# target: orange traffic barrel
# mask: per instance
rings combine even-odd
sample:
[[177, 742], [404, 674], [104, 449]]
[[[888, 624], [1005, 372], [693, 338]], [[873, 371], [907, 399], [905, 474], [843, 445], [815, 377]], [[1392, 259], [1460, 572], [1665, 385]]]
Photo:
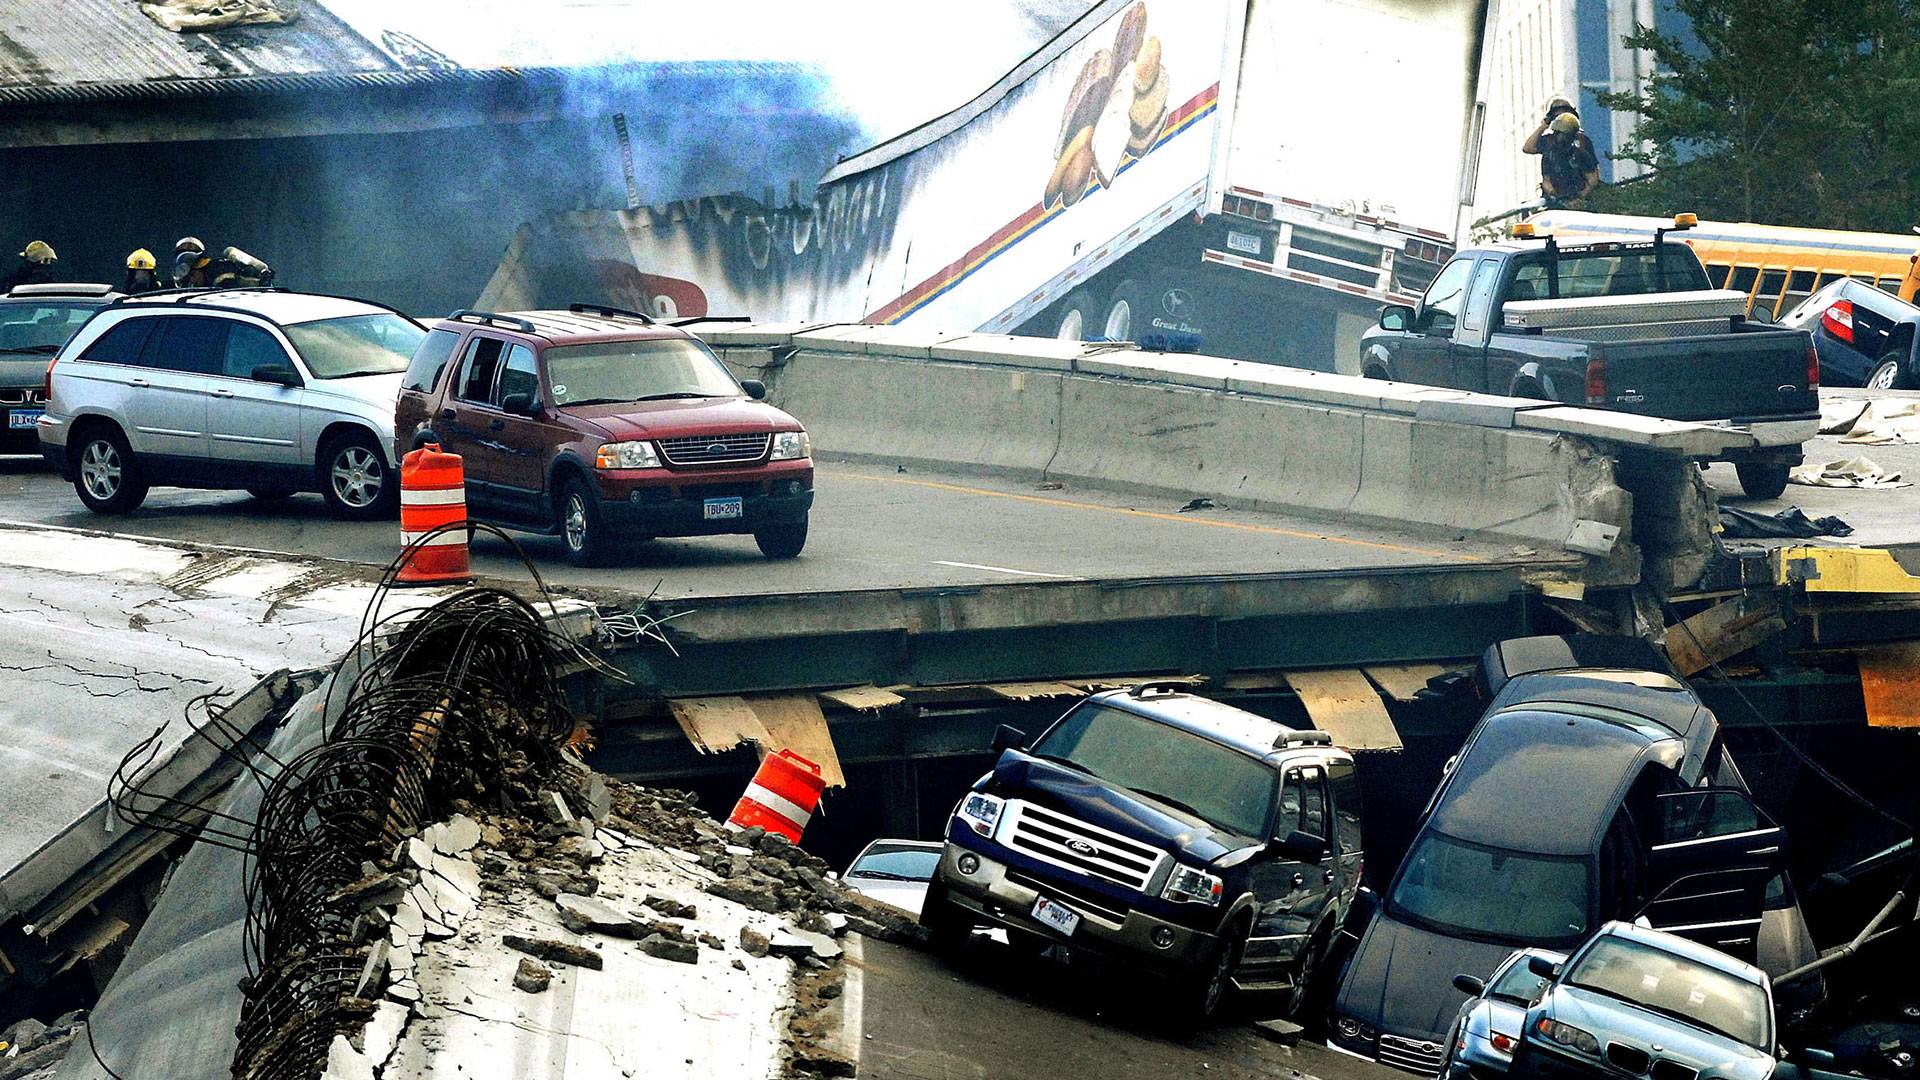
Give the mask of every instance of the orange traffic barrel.
[[743, 829], [757, 826], [798, 843], [825, 788], [820, 766], [789, 750], [783, 749], [762, 759], [756, 775], [731, 813], [727, 825]]
[[438, 529], [467, 521], [463, 460], [459, 455], [442, 452], [438, 444], [429, 444], [407, 454], [401, 464], [400, 517], [403, 560], [395, 578], [396, 583], [416, 585], [462, 582], [471, 579], [467, 529]]

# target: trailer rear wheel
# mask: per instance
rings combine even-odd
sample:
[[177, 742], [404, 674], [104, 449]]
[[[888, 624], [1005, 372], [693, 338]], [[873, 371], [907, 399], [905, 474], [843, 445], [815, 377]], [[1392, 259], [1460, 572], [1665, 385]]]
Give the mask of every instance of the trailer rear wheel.
[[1774, 499], [1779, 497], [1786, 488], [1792, 467], [1785, 463], [1753, 462], [1755, 463], [1736, 463], [1736, 470], [1742, 490], [1747, 496], [1757, 499]]
[[1090, 292], [1083, 288], [1074, 290], [1060, 304], [1055, 335], [1058, 340], [1080, 341], [1089, 340], [1088, 331], [1097, 325], [1099, 307]]

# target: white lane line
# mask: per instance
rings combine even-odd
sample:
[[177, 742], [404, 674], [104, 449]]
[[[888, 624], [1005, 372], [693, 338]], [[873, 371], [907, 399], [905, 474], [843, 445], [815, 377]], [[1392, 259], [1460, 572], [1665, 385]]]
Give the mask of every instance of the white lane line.
[[1039, 572], [972, 563], [935, 560], [934, 564], [948, 567], [978, 570], [1020, 576], [1041, 578], [1075, 580], [1074, 576], [1070, 575]]
[[844, 948], [842, 1006], [843, 1010], [841, 1036], [845, 1044], [843, 1051], [857, 1064], [861, 1058], [863, 1049], [864, 995], [863, 957], [861, 939], [858, 934], [849, 934], [842, 940]]

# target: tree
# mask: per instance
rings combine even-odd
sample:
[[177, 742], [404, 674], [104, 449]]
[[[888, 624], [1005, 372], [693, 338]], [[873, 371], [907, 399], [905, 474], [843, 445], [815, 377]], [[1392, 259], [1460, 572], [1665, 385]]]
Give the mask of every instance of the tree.
[[1913, 108], [1920, 85], [1920, 0], [1672, 0], [1675, 10], [1692, 24], [1693, 43], [1640, 25], [1624, 41], [1651, 54], [1657, 71], [1640, 91], [1601, 95], [1607, 107], [1639, 114], [1634, 140], [1611, 155], [1653, 169], [1649, 178], [1597, 192], [1588, 202], [1593, 209], [1662, 215], [1689, 209], [1704, 218], [1822, 227], [1904, 232], [1920, 218], [1920, 111]]

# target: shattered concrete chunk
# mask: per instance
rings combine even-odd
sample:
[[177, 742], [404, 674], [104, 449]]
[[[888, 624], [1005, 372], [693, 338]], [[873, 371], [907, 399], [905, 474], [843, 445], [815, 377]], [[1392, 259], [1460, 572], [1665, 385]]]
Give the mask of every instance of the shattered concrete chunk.
[[520, 960], [513, 982], [518, 989], [528, 993], [540, 993], [548, 989], [553, 977], [552, 969], [529, 956]]
[[562, 894], [556, 900], [560, 921], [568, 930], [578, 933], [593, 931], [621, 937], [639, 938], [647, 928], [633, 916], [618, 911], [602, 901], [569, 894]]
[[363, 911], [396, 904], [406, 890], [407, 882], [401, 875], [387, 873], [375, 873], [366, 876], [338, 891], [328, 898], [329, 903], [355, 904]]
[[422, 870], [430, 869], [432, 864], [433, 849], [429, 844], [419, 838], [415, 837], [405, 842], [405, 861], [410, 865]]
[[367, 998], [373, 989], [377, 987], [387, 968], [391, 945], [386, 939], [375, 942], [369, 952], [361, 974], [355, 985], [353, 997]]
[[1297, 1043], [1303, 1031], [1300, 1025], [1281, 1019], [1272, 1019], [1256, 1022], [1254, 1026], [1256, 1033], [1269, 1040], [1282, 1045], [1291, 1046]]
[[547, 790], [539, 793], [537, 805], [541, 813], [553, 824], [568, 824], [576, 819], [559, 792]]
[[784, 858], [793, 846], [791, 841], [782, 834], [764, 832], [754, 843], [754, 848], [762, 854], [778, 856]]
[[740, 947], [751, 956], [758, 958], [767, 956], [770, 948], [770, 940], [768, 936], [750, 926], [743, 926], [740, 935]]
[[688, 941], [677, 941], [657, 933], [640, 940], [639, 949], [650, 956], [681, 963], [696, 964], [699, 958], [700, 950], [698, 945]]
[[488, 847], [497, 849], [501, 847], [504, 842], [504, 835], [498, 827], [490, 823], [481, 828], [480, 837], [480, 842]]
[[778, 929], [769, 938], [769, 949], [775, 955], [798, 958], [810, 955], [823, 960], [834, 960], [842, 956], [843, 948], [827, 935], [796, 929]]
[[611, 793], [604, 776], [598, 773], [590, 773], [587, 777], [584, 794], [586, 799], [588, 811], [593, 820], [597, 822], [605, 822], [611, 813]]
[[775, 890], [770, 886], [745, 879], [731, 878], [707, 884], [705, 888], [707, 892], [765, 913], [775, 913], [781, 909]]
[[363, 1035], [364, 1054], [376, 1071], [385, 1065], [396, 1047], [409, 1018], [409, 1010], [407, 1006], [391, 1001], [383, 1001], [376, 1005], [374, 1015], [369, 1019]]
[[326, 1067], [321, 1080], [374, 1080], [374, 1069], [367, 1057], [356, 1050], [344, 1035], [336, 1035], [330, 1045]]
[[552, 939], [539, 939], [510, 934], [503, 936], [502, 941], [508, 947], [546, 961], [597, 970], [603, 968], [603, 959], [599, 953], [579, 945]]
[[693, 919], [698, 918], [696, 905], [681, 902], [655, 894], [647, 894], [642, 901], [642, 905], [651, 909], [668, 918]]
[[4, 1043], [22, 1053], [32, 1050], [46, 1040], [47, 1025], [31, 1016], [15, 1022], [0, 1033], [0, 1043]]
[[410, 891], [395, 908], [392, 925], [409, 938], [417, 939], [424, 933], [425, 917], [424, 909], [417, 903]]
[[436, 854], [431, 872], [470, 898], [477, 897], [480, 890], [480, 878], [478, 866], [467, 859]]

